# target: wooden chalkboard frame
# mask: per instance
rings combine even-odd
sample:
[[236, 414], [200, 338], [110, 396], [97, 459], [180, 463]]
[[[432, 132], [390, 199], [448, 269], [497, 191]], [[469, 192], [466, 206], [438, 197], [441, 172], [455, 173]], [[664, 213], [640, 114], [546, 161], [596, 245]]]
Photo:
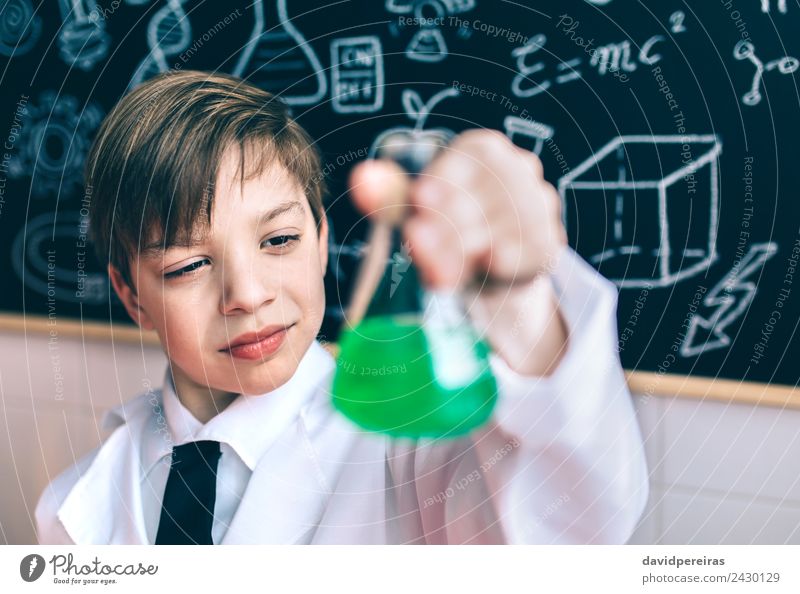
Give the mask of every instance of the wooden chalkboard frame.
[[[676, 397], [732, 403], [794, 409], [800, 410], [800, 389], [789, 386], [723, 379], [626, 370], [627, 383], [632, 393], [663, 397]], [[58, 335], [94, 340], [102, 340], [150, 346], [158, 346], [160, 341], [153, 331], [142, 331], [138, 328], [121, 324], [111, 325], [94, 321], [82, 322], [76, 320], [58, 321]], [[39, 334], [48, 334], [52, 327], [45, 316], [23, 316], [12, 314], [0, 314], [0, 330]], [[330, 353], [336, 356], [336, 347], [328, 344]]]

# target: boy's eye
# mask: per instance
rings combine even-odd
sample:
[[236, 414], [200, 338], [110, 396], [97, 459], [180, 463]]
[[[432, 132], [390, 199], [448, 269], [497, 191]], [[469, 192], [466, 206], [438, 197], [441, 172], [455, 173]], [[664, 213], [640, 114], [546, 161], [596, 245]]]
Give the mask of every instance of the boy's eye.
[[298, 235], [280, 235], [265, 240], [262, 242], [262, 246], [271, 247], [277, 247], [283, 249], [287, 247], [295, 241], [299, 240], [300, 236]]
[[164, 273], [164, 278], [177, 278], [193, 272], [197, 270], [210, 261], [207, 259], [203, 259], [192, 263], [184, 267], [168, 273]]

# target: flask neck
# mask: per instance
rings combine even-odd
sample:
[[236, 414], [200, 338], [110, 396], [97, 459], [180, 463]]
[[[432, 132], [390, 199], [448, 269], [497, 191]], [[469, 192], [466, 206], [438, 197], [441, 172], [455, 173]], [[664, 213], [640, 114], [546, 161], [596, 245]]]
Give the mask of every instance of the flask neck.
[[414, 266], [412, 249], [408, 241], [403, 241], [402, 231], [399, 226], [395, 225], [391, 227], [390, 247], [385, 263], [383, 274], [367, 309], [365, 317], [382, 316], [415, 315], [422, 312], [423, 302], [423, 290], [418, 272]]

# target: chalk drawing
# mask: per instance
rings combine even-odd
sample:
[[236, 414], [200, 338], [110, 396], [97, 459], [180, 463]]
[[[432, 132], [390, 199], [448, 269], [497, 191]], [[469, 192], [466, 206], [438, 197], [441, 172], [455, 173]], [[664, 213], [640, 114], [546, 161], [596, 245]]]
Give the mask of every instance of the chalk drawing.
[[780, 74], [791, 74], [798, 70], [800, 63], [797, 58], [786, 56], [765, 63], [756, 56], [754, 46], [750, 41], [742, 40], [736, 44], [733, 53], [736, 60], [747, 60], [751, 62], [755, 68], [751, 88], [742, 98], [744, 104], [750, 106], [754, 106], [760, 103], [762, 99], [762, 95], [760, 89], [763, 82], [763, 77], [764, 73], [777, 69]]
[[42, 20], [40, 16], [35, 14], [30, 0], [6, 0], [0, 10], [0, 54], [9, 57], [17, 57], [25, 54], [33, 48], [41, 36]]
[[[723, 146], [717, 135], [632, 135], [616, 137], [558, 181], [558, 189], [562, 199], [565, 224], [572, 235], [580, 236], [580, 225], [596, 226], [608, 220], [606, 233], [593, 231], [582, 236], [590, 238], [579, 249], [592, 264], [622, 288], [665, 287], [699, 274], [717, 259], [716, 240], [719, 210], [718, 157]], [[670, 213], [675, 219], [675, 227], [670, 226]], [[613, 205], [606, 205], [605, 200], [613, 197]]]
[[384, 67], [381, 43], [377, 36], [361, 36], [335, 39], [331, 43], [331, 106], [335, 113], [372, 113], [380, 110], [384, 103]]
[[327, 93], [327, 80], [321, 63], [315, 51], [289, 17], [286, 0], [255, 0], [253, 6], [255, 17], [255, 26], [232, 72], [261, 88], [280, 96], [289, 105], [309, 105], [321, 101]]
[[684, 357], [698, 356], [706, 352], [726, 347], [731, 344], [731, 338], [726, 332], [727, 328], [746, 313], [757, 292], [757, 283], [748, 279], [762, 269], [766, 262], [778, 252], [778, 245], [773, 242], [753, 244], [747, 254], [708, 292], [703, 301], [703, 305], [710, 310], [710, 314], [703, 316], [697, 313], [691, 318], [685, 339], [680, 349], [680, 354]]

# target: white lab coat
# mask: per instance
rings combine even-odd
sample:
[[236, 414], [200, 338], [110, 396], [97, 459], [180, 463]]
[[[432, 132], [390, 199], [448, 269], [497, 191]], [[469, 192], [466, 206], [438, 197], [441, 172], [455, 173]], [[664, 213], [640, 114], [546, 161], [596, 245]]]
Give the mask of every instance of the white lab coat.
[[[296, 404], [289, 421], [255, 466], [240, 503], [221, 543], [362, 543], [625, 543], [632, 533], [649, 493], [641, 436], [616, 351], [616, 289], [568, 249], [552, 275], [570, 337], [569, 349], [553, 374], [545, 378], [522, 377], [492, 353], [491, 364], [499, 385], [498, 403], [492, 422], [468, 437], [441, 443], [397, 441], [358, 430], [331, 407], [329, 385], [337, 363], [316, 341], [309, 350], [310, 368], [319, 373], [306, 373], [294, 383]], [[156, 427], [154, 400], [161, 396], [158, 389], [111, 411], [106, 419], [115, 429], [104, 443], [57, 477], [44, 491], [36, 508], [38, 535], [41, 544], [149, 543], [142, 511], [142, 461]]]

